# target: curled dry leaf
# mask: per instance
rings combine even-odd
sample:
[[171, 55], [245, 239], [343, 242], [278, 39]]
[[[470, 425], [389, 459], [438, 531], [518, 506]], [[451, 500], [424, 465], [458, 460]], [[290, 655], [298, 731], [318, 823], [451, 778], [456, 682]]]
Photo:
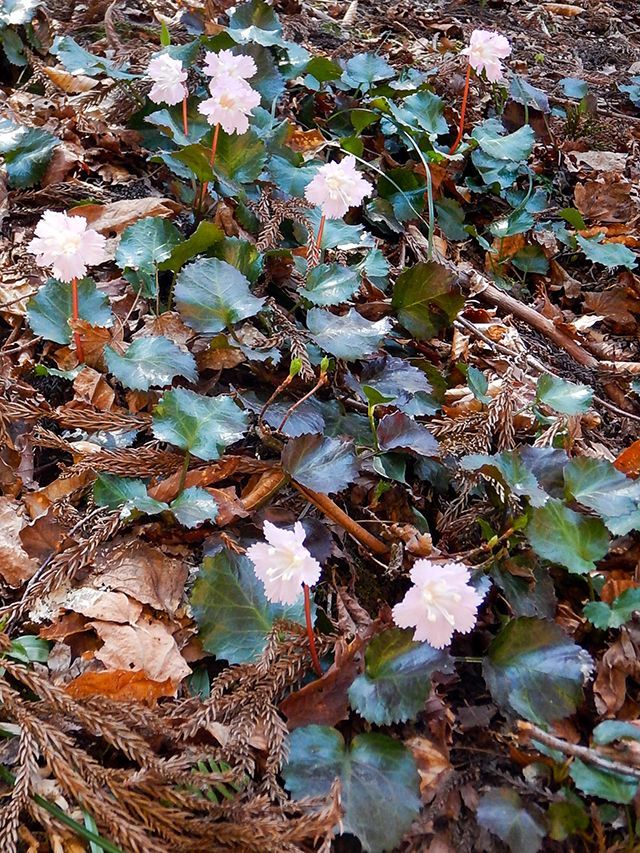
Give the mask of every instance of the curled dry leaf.
[[69, 215], [76, 215], [84, 217], [91, 228], [106, 235], [113, 233], [120, 234], [125, 228], [141, 219], [148, 217], [168, 217], [180, 210], [180, 206], [170, 199], [158, 197], [137, 199], [127, 199], [109, 203], [105, 205], [92, 204], [75, 207], [69, 211]]
[[6, 583], [13, 587], [18, 587], [31, 578], [37, 569], [39, 564], [37, 560], [31, 558], [24, 548], [20, 538], [20, 533], [27, 521], [18, 514], [18, 505], [13, 501], [5, 497], [0, 497], [0, 574]]
[[95, 696], [104, 696], [115, 701], [130, 702], [137, 702], [149, 705], [154, 705], [159, 698], [175, 696], [178, 684], [170, 679], [155, 681], [147, 677], [145, 673], [140, 671], [111, 670], [103, 672], [87, 671], [68, 684], [65, 689], [73, 698], [78, 699]]

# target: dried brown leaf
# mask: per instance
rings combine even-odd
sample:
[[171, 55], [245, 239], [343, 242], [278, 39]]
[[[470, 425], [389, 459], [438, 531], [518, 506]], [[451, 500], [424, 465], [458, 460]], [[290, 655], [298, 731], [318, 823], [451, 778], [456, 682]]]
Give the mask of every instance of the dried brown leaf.
[[20, 538], [20, 532], [25, 526], [25, 519], [18, 514], [18, 505], [7, 497], [0, 497], [0, 574], [11, 587], [18, 587], [31, 578], [37, 569], [39, 564], [37, 560], [31, 558], [24, 548]]
[[128, 226], [143, 218], [155, 216], [168, 217], [179, 211], [180, 207], [176, 202], [167, 198], [153, 197], [138, 199], [127, 199], [102, 205], [96, 204], [78, 206], [71, 209], [68, 214], [83, 216], [92, 228], [103, 234], [120, 233]]

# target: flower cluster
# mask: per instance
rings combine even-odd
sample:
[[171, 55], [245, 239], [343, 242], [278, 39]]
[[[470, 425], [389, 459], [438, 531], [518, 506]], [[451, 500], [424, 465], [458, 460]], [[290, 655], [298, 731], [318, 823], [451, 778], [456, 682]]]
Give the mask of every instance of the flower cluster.
[[415, 627], [415, 641], [426, 641], [435, 648], [443, 648], [451, 642], [453, 632], [468, 633], [476, 623], [477, 610], [483, 598], [470, 584], [470, 575], [467, 567], [459, 563], [439, 564], [426, 559], [419, 559], [414, 565], [410, 574], [413, 584], [402, 601], [393, 608], [393, 617], [396, 624], [403, 628]]
[[235, 55], [229, 50], [224, 50], [218, 53], [206, 52], [204, 73], [211, 77], [210, 86], [210, 98], [202, 102], [197, 109], [205, 116], [210, 124], [214, 126], [219, 125], [225, 132], [243, 134], [249, 129], [249, 116], [254, 108], [260, 103], [260, 94], [246, 82], [258, 71], [253, 58], [243, 55]]

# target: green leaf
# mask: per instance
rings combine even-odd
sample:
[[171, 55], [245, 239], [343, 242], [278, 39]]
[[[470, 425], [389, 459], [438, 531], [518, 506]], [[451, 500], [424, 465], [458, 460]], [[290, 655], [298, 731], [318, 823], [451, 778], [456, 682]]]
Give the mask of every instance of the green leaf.
[[27, 24], [31, 21], [36, 9], [40, 3], [40, 0], [2, 0], [2, 5], [0, 8], [0, 23], [9, 26], [18, 26]]
[[[533, 273], [543, 275], [547, 275], [549, 268], [549, 262], [540, 246], [529, 245], [524, 247], [511, 257], [511, 263], [518, 269], [526, 273]], [[529, 230], [530, 225], [528, 221], [523, 231]]]
[[353, 109], [350, 114], [350, 120], [357, 133], [361, 133], [367, 127], [380, 120], [380, 114], [375, 111], [367, 109]]
[[505, 451], [496, 455], [470, 454], [463, 457], [460, 463], [462, 468], [469, 471], [478, 471], [499, 482], [515, 495], [528, 497], [533, 507], [541, 507], [546, 503], [548, 496], [540, 486], [535, 476], [522, 461], [518, 451]]
[[390, 201], [392, 205], [394, 214], [398, 221], [402, 222], [416, 219], [423, 209], [425, 204], [426, 182], [425, 178], [409, 168], [398, 168], [389, 170], [378, 179], [378, 192], [379, 196]]
[[475, 127], [472, 136], [477, 142], [479, 147], [484, 153], [497, 160], [509, 161], [517, 163], [525, 162], [531, 154], [535, 140], [535, 135], [533, 130], [529, 125], [525, 125], [511, 134], [507, 134], [502, 122], [494, 118], [490, 118]]
[[356, 271], [352, 268], [336, 263], [322, 264], [310, 270], [307, 276], [306, 286], [298, 292], [315, 305], [327, 306], [339, 304], [348, 300], [359, 289], [359, 279]]
[[382, 341], [390, 330], [389, 320], [385, 318], [374, 322], [366, 319], [352, 308], [345, 315], [339, 316], [315, 307], [307, 312], [307, 327], [317, 345], [333, 356], [349, 361], [365, 358], [378, 350]]
[[241, 190], [243, 184], [253, 184], [259, 177], [265, 165], [267, 157], [266, 146], [255, 131], [251, 130], [242, 135], [228, 134], [221, 130], [219, 136], [214, 170], [217, 178], [233, 194]]
[[567, 381], [549, 374], [542, 374], [537, 381], [536, 398], [539, 403], [544, 403], [556, 411], [565, 414], [573, 415], [586, 412], [592, 403], [593, 393], [587, 386]]
[[249, 0], [238, 5], [229, 20], [229, 33], [236, 42], [242, 44], [253, 42], [264, 46], [283, 45], [282, 27], [278, 18], [271, 5], [263, 0]]
[[52, 46], [50, 52], [57, 57], [67, 71], [74, 75], [83, 75], [94, 77], [104, 74], [115, 80], [130, 80], [137, 79], [140, 75], [126, 73], [127, 64], [123, 63], [118, 63], [93, 54], [83, 48], [70, 36], [56, 36]]
[[477, 819], [479, 824], [502, 840], [514, 853], [536, 853], [541, 848], [546, 832], [541, 816], [537, 807], [535, 815], [527, 808], [519, 794], [511, 788], [491, 788], [480, 800], [477, 807]]
[[[27, 314], [30, 326], [35, 334], [60, 344], [69, 344], [72, 338], [72, 333], [68, 322], [72, 315], [72, 297], [70, 284], [61, 282], [55, 279], [49, 279], [27, 303]], [[96, 326], [109, 327], [113, 324], [108, 298], [98, 290], [94, 281], [88, 277], [78, 282], [79, 317]]]
[[458, 201], [453, 199], [441, 198], [435, 204], [438, 224], [448, 239], [455, 241], [463, 241], [468, 239], [469, 235], [464, 229], [465, 215], [464, 210]]
[[584, 615], [598, 628], [603, 630], [618, 628], [630, 621], [634, 613], [640, 610], [640, 588], [629, 588], [614, 599], [610, 605], [604, 602], [590, 602], [584, 606]]
[[170, 270], [177, 273], [186, 262], [198, 255], [206, 252], [224, 239], [224, 234], [220, 227], [212, 222], [205, 220], [198, 224], [196, 231], [186, 240], [179, 243], [173, 247], [170, 256], [159, 265], [159, 270]]
[[355, 679], [348, 691], [350, 706], [369, 722], [378, 725], [387, 725], [415, 718], [423, 708], [431, 687], [430, 678], [435, 671], [446, 672], [452, 671], [453, 662], [446, 650], [436, 650], [427, 643], [412, 641], [413, 631], [391, 628], [374, 638], [367, 648], [365, 655], [365, 671]]
[[4, 29], [0, 28], [0, 44], [7, 58], [10, 63], [19, 67], [24, 67], [28, 65], [28, 61], [24, 53], [24, 44], [20, 36], [14, 30], [6, 28]]
[[398, 411], [384, 416], [379, 422], [377, 429], [377, 433], [380, 449], [386, 451], [401, 449], [411, 451], [421, 456], [440, 457], [440, 447], [438, 441], [426, 427], [402, 412]]
[[360, 53], [348, 60], [341, 80], [347, 85], [353, 88], [363, 87], [363, 91], [367, 91], [373, 83], [394, 77], [396, 72], [383, 58], [371, 53]]
[[605, 720], [596, 726], [593, 732], [593, 740], [598, 745], [606, 745], [611, 743], [616, 740], [631, 739], [635, 741], [640, 741], [640, 726], [630, 722], [614, 720]]
[[179, 523], [188, 528], [193, 528], [207, 521], [214, 521], [218, 514], [218, 504], [205, 488], [191, 487], [182, 491], [180, 495], [170, 504], [170, 508]]
[[618, 84], [618, 89], [622, 92], [628, 94], [629, 98], [636, 107], [640, 108], [640, 76], [633, 76], [629, 84]]
[[597, 562], [606, 555], [609, 545], [609, 538], [605, 527], [600, 519], [592, 518], [577, 513], [565, 506], [563, 502], [557, 499], [549, 499], [544, 507], [533, 509], [525, 532], [535, 552], [539, 556], [564, 566], [572, 573], [584, 574], [594, 570]]
[[4, 653], [9, 657], [25, 664], [29, 664], [35, 662], [42, 663], [46, 663], [48, 659], [50, 651], [50, 642], [33, 635], [23, 635], [14, 639], [11, 644], [10, 650]]
[[450, 271], [436, 262], [430, 261], [419, 263], [401, 273], [396, 282], [392, 298], [392, 305], [397, 312], [399, 320], [406, 329], [419, 340], [427, 340], [432, 338], [445, 328], [451, 324], [464, 304], [464, 297], [460, 292]]
[[202, 258], [188, 264], [178, 274], [174, 293], [176, 306], [186, 324], [197, 331], [209, 334], [215, 334], [243, 319], [253, 316], [260, 311], [264, 303], [264, 299], [254, 297], [250, 290], [247, 278], [233, 266], [216, 258]]
[[638, 789], [638, 780], [633, 777], [603, 770], [584, 763], [575, 757], [570, 766], [569, 773], [576, 786], [581, 792], [590, 796], [595, 796], [608, 801], [620, 804], [628, 804], [632, 802]]
[[553, 802], [549, 807], [547, 814], [550, 828], [549, 837], [556, 841], [563, 841], [575, 833], [585, 831], [588, 827], [590, 822], [589, 817], [581, 803], [564, 800], [557, 802]]
[[262, 583], [255, 575], [253, 564], [248, 558], [234, 553], [227, 549], [223, 549], [212, 557], [205, 557], [194, 586], [190, 601], [199, 630], [199, 636], [206, 651], [235, 665], [250, 661], [263, 651], [266, 639], [276, 620], [285, 619], [304, 624], [304, 607], [301, 594], [300, 600], [290, 607], [267, 602]]
[[467, 369], [467, 383], [475, 398], [481, 402], [486, 404], [490, 402], [491, 398], [487, 393], [489, 384], [487, 379], [483, 372], [471, 365]]
[[350, 483], [354, 481], [358, 474], [358, 463], [351, 443], [342, 439], [324, 437], [320, 435], [305, 435], [289, 440], [282, 454], [281, 461], [284, 471], [298, 483], [320, 493], [329, 494], [340, 492]]
[[215, 246], [212, 253], [216, 257], [230, 264], [237, 269], [252, 283], [258, 279], [262, 271], [263, 263], [263, 257], [252, 242], [234, 237], [226, 237]]
[[138, 338], [131, 343], [124, 355], [119, 354], [109, 346], [104, 347], [104, 357], [109, 370], [125, 387], [137, 390], [147, 391], [151, 386], [164, 386], [170, 384], [175, 376], [181, 376], [192, 382], [198, 378], [195, 360], [190, 352], [182, 350], [170, 340], [162, 336]]
[[[188, 134], [184, 136], [184, 130], [182, 112], [182, 104], [164, 107], [145, 116], [145, 122], [162, 130], [164, 134], [171, 138], [176, 145], [185, 146], [198, 142], [210, 132], [211, 128], [204, 116], [197, 111], [195, 100], [190, 99], [188, 106]], [[169, 159], [167, 163], [172, 169], [173, 153], [166, 155]], [[181, 166], [182, 171], [188, 177], [188, 172]]]
[[637, 511], [640, 498], [640, 482], [631, 480], [618, 470], [607, 460], [588, 457], [576, 457], [566, 465], [563, 472], [566, 494], [600, 515], [613, 533], [619, 532], [619, 525]]
[[575, 239], [589, 261], [600, 264], [611, 270], [622, 265], [631, 271], [637, 266], [637, 256], [632, 250], [620, 243], [602, 242], [604, 236], [600, 235], [595, 237], [585, 238], [578, 234]]
[[571, 641], [554, 621], [531, 617], [520, 617], [509, 621], [492, 642], [483, 663], [484, 678], [493, 698], [503, 710], [509, 710], [535, 723], [543, 725], [572, 715], [583, 698], [582, 685], [593, 666], [589, 654]]
[[409, 750], [399, 741], [378, 733], [358, 734], [347, 747], [341, 734], [333, 728], [313, 725], [297, 728], [289, 737], [289, 762], [283, 769], [285, 784], [295, 800], [310, 796], [326, 797], [335, 779], [339, 777], [341, 784], [342, 830], [357, 835], [365, 851], [380, 853], [394, 849], [419, 812], [418, 777], [415, 762]]
[[146, 217], [127, 227], [123, 232], [116, 251], [115, 260], [121, 269], [129, 268], [146, 272], [153, 273], [159, 263], [169, 258], [174, 248], [180, 243], [181, 237], [180, 233], [172, 222], [162, 217]]
[[106, 473], [99, 473], [93, 487], [93, 495], [96, 505], [106, 507], [112, 511], [124, 506], [128, 510], [134, 509], [149, 515], [156, 514], [168, 509], [168, 504], [149, 497], [146, 486], [143, 480], [123, 477]]
[[564, 78], [558, 81], [562, 89], [563, 93], [566, 97], [580, 101], [588, 93], [588, 85], [584, 80], [577, 78]]
[[413, 129], [423, 130], [432, 138], [448, 133], [449, 128], [444, 116], [444, 102], [440, 97], [427, 90], [423, 90], [404, 99], [401, 106], [397, 106], [389, 100], [389, 106], [393, 115], [397, 120]]
[[308, 63], [305, 69], [305, 73], [312, 75], [320, 83], [326, 82], [340, 78], [342, 70], [337, 64], [326, 57], [322, 56], [314, 56]]
[[20, 189], [26, 188], [34, 185], [43, 177], [52, 155], [53, 150], [59, 145], [59, 139], [47, 131], [37, 128], [29, 128], [15, 124], [6, 118], [0, 121], [0, 154], [3, 158], [10, 185]]
[[166, 392], [153, 410], [153, 434], [159, 440], [168, 442], [182, 449], [187, 450], [199, 458], [207, 461], [218, 459], [227, 446], [234, 443], [242, 438], [247, 428], [247, 417], [230, 396], [206, 397], [184, 389], [176, 389]]
[[185, 165], [193, 174], [200, 183], [211, 182], [215, 180], [215, 173], [211, 166], [210, 161], [211, 153], [209, 148], [198, 142], [185, 146], [171, 155], [173, 159]]

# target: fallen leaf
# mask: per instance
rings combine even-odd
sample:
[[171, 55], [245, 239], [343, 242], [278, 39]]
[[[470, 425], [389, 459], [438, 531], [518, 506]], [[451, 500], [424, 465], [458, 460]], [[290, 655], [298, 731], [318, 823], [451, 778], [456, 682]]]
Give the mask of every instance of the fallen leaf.
[[431, 801], [453, 772], [453, 768], [447, 755], [432, 741], [423, 737], [416, 736], [404, 742], [411, 751], [415, 759], [420, 779], [420, 791], [423, 802], [427, 803]]
[[154, 705], [159, 698], [175, 696], [179, 684], [168, 679], [161, 681], [152, 680], [140, 671], [111, 670], [103, 672], [87, 671], [69, 683], [65, 689], [73, 698], [78, 699], [95, 696], [104, 696], [115, 701], [130, 702], [137, 702], [149, 705]]
[[326, 145], [326, 139], [319, 129], [305, 130], [290, 124], [286, 136], [285, 142], [292, 150], [303, 153], [314, 152]]
[[67, 593], [61, 603], [64, 608], [76, 612], [93, 619], [117, 623], [125, 623], [136, 624], [142, 612], [142, 604], [128, 597], [125, 593], [94, 589], [90, 587], [79, 587]]
[[583, 13], [585, 10], [581, 7], [571, 4], [548, 2], [542, 4], [545, 10], [551, 14], [553, 14], [564, 17], [572, 17]]
[[138, 199], [128, 199], [112, 202], [105, 205], [94, 204], [77, 206], [69, 210], [69, 214], [84, 217], [92, 228], [100, 233], [109, 234], [113, 233], [120, 234], [125, 228], [141, 219], [148, 217], [169, 217], [180, 210], [180, 205], [168, 198], [155, 197]]
[[59, 89], [68, 94], [79, 94], [89, 91], [99, 85], [98, 81], [85, 75], [74, 75], [68, 72], [61, 66], [50, 66], [42, 65], [41, 70]]
[[182, 657], [172, 633], [164, 623], [143, 616], [135, 625], [121, 625], [110, 622], [95, 621], [91, 623], [104, 644], [94, 655], [110, 670], [143, 671], [149, 679], [156, 681], [170, 681], [178, 683], [190, 674], [191, 670]]
[[106, 381], [102, 375], [92, 368], [88, 367], [84, 367], [74, 380], [73, 385], [77, 399], [88, 403], [102, 411], [108, 411], [113, 407], [115, 400], [115, 393]]
[[623, 450], [613, 463], [614, 467], [625, 474], [632, 479], [636, 479], [640, 474], [640, 439], [639, 439]]
[[[640, 678], [640, 627], [631, 623], [629, 626], [622, 627], [618, 638], [605, 653], [598, 665], [596, 678], [594, 682], [594, 696], [597, 712], [604, 716], [613, 716], [619, 713], [628, 699], [633, 711], [635, 704], [627, 693], [627, 678], [632, 678], [637, 682]], [[620, 713], [620, 718], [623, 719], [628, 715]]]
[[38, 561], [31, 558], [24, 548], [20, 538], [20, 533], [27, 521], [18, 514], [18, 504], [6, 497], [0, 497], [0, 574], [6, 583], [13, 587], [18, 587], [31, 578], [39, 566]]
[[24, 494], [22, 499], [32, 519], [35, 519], [47, 511], [52, 504], [65, 498], [75, 491], [84, 487], [94, 476], [89, 470], [82, 473], [67, 477], [61, 476], [40, 490]]
[[606, 173], [597, 181], [587, 181], [576, 185], [574, 192], [576, 206], [585, 219], [597, 222], [612, 223], [628, 223], [637, 213], [637, 203], [631, 197], [633, 186], [630, 182], [620, 179], [618, 175]]

